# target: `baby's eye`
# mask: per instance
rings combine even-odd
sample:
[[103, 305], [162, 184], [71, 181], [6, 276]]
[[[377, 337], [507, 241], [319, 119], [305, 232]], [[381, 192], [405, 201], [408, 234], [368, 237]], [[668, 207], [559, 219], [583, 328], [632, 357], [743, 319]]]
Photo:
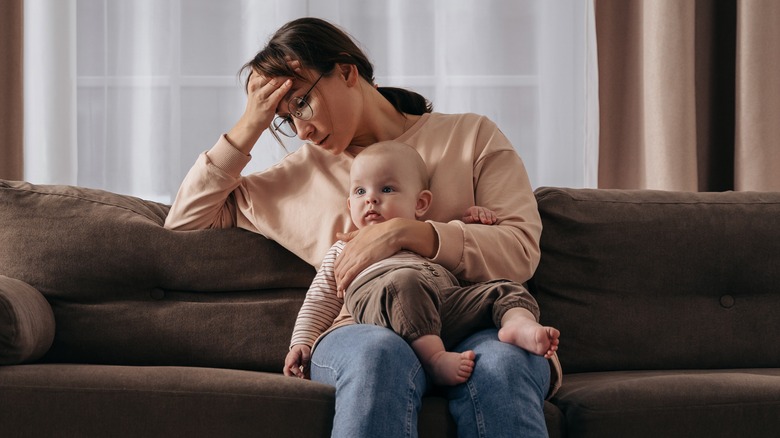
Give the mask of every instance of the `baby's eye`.
[[363, 188], [358, 188], [355, 190], [355, 194], [358, 195], [364, 195], [366, 192], [367, 191]]
[[382, 192], [385, 193], [389, 193], [394, 191], [392, 187], [388, 186], [386, 186], [382, 188]]

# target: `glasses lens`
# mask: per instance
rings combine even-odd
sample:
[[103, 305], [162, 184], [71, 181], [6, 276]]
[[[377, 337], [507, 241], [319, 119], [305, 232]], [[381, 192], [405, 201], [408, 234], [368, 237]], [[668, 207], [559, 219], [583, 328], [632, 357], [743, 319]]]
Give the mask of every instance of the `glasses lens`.
[[312, 116], [313, 112], [309, 104], [302, 97], [297, 97], [290, 100], [289, 103], [288, 108], [292, 116], [301, 120], [309, 120]]
[[295, 137], [297, 133], [295, 126], [293, 122], [290, 118], [280, 117], [276, 117], [273, 122], [274, 128], [276, 131], [287, 137]]

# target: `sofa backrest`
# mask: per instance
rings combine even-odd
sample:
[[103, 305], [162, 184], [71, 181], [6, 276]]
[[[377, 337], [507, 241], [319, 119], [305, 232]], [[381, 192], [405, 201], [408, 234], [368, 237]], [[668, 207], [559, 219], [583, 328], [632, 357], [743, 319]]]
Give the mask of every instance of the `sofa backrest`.
[[536, 193], [543, 224], [541, 262], [529, 286], [539, 302], [542, 322], [558, 327], [562, 332], [559, 354], [565, 373], [609, 370], [780, 367], [780, 318], [776, 315], [780, 305], [780, 193], [734, 192], [712, 193], [690, 193], [641, 190], [608, 190], [540, 188]]
[[313, 268], [274, 242], [256, 234], [240, 229], [173, 231], [162, 228], [169, 206], [104, 191], [70, 186], [37, 185], [0, 180], [0, 274], [23, 281], [40, 291], [52, 306], [56, 326], [54, 341], [44, 361], [118, 364], [211, 366], [272, 371], [281, 371], [296, 314], [314, 274]]

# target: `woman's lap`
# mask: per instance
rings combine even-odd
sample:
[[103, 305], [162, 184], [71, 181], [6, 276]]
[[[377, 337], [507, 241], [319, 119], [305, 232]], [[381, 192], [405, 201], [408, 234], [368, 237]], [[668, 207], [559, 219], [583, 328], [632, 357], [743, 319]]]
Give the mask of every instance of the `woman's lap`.
[[[337, 390], [333, 436], [404, 436], [417, 437], [416, 423], [422, 396], [427, 388], [427, 380], [419, 362], [408, 344], [389, 329], [368, 325], [353, 325], [337, 329], [321, 340], [314, 352], [311, 362], [311, 379], [336, 386]], [[456, 350], [473, 349], [477, 354], [477, 364], [469, 382], [449, 389], [450, 409], [463, 436], [525, 436], [546, 435], [542, 406], [549, 382], [549, 368], [545, 359], [499, 341], [495, 328], [473, 334], [459, 344]]]

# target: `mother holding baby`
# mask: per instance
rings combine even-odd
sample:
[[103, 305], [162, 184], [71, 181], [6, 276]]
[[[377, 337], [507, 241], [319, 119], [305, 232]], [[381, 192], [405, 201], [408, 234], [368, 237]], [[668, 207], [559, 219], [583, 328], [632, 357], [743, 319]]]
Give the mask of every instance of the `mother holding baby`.
[[[248, 73], [246, 109], [238, 121], [210, 150], [201, 154], [183, 182], [166, 221], [166, 228], [186, 230], [219, 227], [242, 227], [276, 241], [315, 267], [338, 236], [349, 241], [334, 268], [339, 289], [345, 289], [362, 269], [401, 250], [410, 250], [450, 270], [462, 282], [476, 282], [499, 278], [525, 283], [532, 275], [540, 258], [541, 222], [526, 170], [514, 147], [492, 121], [476, 114], [434, 114], [424, 97], [404, 89], [376, 87], [372, 65], [348, 34], [324, 20], [304, 17], [285, 24], [242, 70]], [[431, 384], [410, 346], [391, 330], [373, 325], [349, 324], [332, 331], [319, 342], [310, 359], [310, 378], [336, 387], [336, 408], [332, 436], [337, 437], [366, 437], [417, 436], [417, 420], [422, 398]], [[547, 437], [542, 404], [551, 387], [549, 361], [499, 340], [496, 329], [485, 329], [465, 338], [454, 351], [474, 350], [477, 364], [467, 383], [444, 389], [460, 436]], [[415, 148], [425, 161], [435, 201], [421, 221], [395, 219], [356, 231], [346, 207], [351, 160], [367, 146], [384, 140], [397, 140]], [[268, 128], [275, 137], [296, 136], [306, 144], [267, 171], [240, 176], [261, 133]], [[499, 222], [492, 226], [463, 223], [462, 213], [475, 204], [496, 212]]]

